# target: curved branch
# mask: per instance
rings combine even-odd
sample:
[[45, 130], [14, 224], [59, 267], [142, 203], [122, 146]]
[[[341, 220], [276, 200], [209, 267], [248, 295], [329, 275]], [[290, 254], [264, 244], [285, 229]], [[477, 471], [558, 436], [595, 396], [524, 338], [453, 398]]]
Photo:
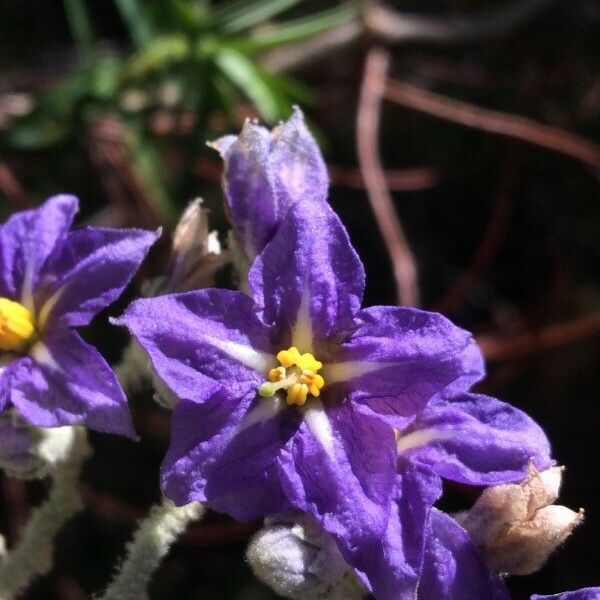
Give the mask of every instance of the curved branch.
[[387, 185], [378, 150], [378, 137], [381, 103], [385, 85], [386, 72], [390, 57], [383, 49], [374, 49], [369, 52], [366, 60], [357, 116], [357, 152], [361, 171], [372, 209], [392, 263], [397, 289], [398, 303], [409, 306], [416, 306], [419, 302], [418, 277], [414, 257], [407, 241], [400, 221], [393, 204]]
[[561, 323], [551, 325], [534, 332], [529, 332], [509, 338], [493, 335], [481, 335], [476, 338], [487, 361], [494, 362], [521, 358], [548, 349], [560, 347], [599, 333], [600, 329], [600, 310], [590, 314]]
[[576, 159], [596, 169], [600, 169], [600, 146], [579, 136], [550, 125], [540, 123], [528, 118], [483, 108], [458, 100], [441, 95], [408, 83], [388, 80], [385, 95], [387, 99], [410, 109], [471, 128], [485, 131], [494, 134], [522, 140], [531, 144], [558, 152]]
[[516, 0], [501, 6], [484, 9], [468, 15], [456, 16], [432, 17], [398, 13], [391, 8], [378, 2], [371, 2], [367, 4], [364, 17], [367, 30], [384, 40], [393, 43], [425, 42], [434, 43], [464, 43], [485, 40], [506, 34], [521, 26], [536, 16], [556, 1], [554, 0]]

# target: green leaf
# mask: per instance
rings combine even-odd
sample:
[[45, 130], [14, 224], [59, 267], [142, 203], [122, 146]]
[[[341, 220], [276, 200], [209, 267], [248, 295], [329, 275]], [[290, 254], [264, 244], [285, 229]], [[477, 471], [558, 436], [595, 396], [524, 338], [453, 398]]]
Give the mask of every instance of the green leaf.
[[94, 35], [89, 15], [85, 3], [81, 0], [63, 0], [63, 4], [72, 36], [83, 56], [87, 60], [91, 60], [95, 55]]
[[215, 55], [215, 62], [221, 70], [254, 104], [264, 118], [269, 121], [274, 121], [280, 116], [280, 109], [278, 99], [264, 79], [260, 70], [244, 55], [230, 48], [221, 48]]
[[253, 34], [244, 39], [232, 41], [231, 45], [240, 52], [257, 52], [267, 50], [275, 47], [304, 39], [332, 28], [356, 18], [359, 14], [359, 6], [353, 2], [310, 16], [285, 23], [277, 24], [272, 30]]
[[314, 94], [312, 90], [301, 82], [287, 75], [271, 73], [261, 69], [262, 78], [269, 86], [273, 90], [277, 91], [279, 96], [285, 98], [285, 102], [289, 108], [290, 103], [298, 103], [304, 105], [309, 105], [314, 104], [315, 100]]
[[169, 6], [173, 15], [178, 22], [178, 25], [193, 32], [198, 32], [208, 23], [209, 12], [207, 7], [198, 5], [198, 3], [187, 0], [169, 0]]
[[136, 46], [143, 47], [151, 41], [152, 37], [152, 29], [150, 21], [141, 9], [137, 0], [114, 0], [117, 8], [124, 22], [128, 29], [130, 35]]
[[124, 69], [124, 78], [142, 78], [153, 72], [160, 71], [173, 64], [186, 60], [190, 55], [191, 46], [187, 37], [180, 34], [173, 34], [155, 37], [151, 44], [134, 54], [129, 60]]
[[264, 22], [273, 17], [300, 3], [303, 0], [259, 0], [257, 1], [241, 3], [236, 10], [225, 11], [217, 20], [218, 24], [221, 24], [223, 31], [227, 33], [236, 33], [244, 30]]

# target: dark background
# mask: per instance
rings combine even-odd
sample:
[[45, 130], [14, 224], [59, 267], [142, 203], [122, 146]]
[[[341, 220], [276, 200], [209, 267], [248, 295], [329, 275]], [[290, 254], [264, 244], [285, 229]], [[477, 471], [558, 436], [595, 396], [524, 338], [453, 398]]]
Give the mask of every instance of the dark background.
[[[586, 521], [538, 574], [508, 579], [514, 599], [600, 584], [599, 379], [600, 242], [599, 153], [583, 159], [446, 120], [384, 100], [379, 140], [383, 165], [390, 170], [422, 169], [420, 181], [401, 179], [392, 197], [418, 265], [422, 307], [441, 310], [479, 337], [489, 357], [489, 377], [479, 388], [524, 409], [541, 423], [552, 440], [556, 461], [567, 466], [560, 502], [574, 509], [586, 508]], [[251, 95], [242, 87], [218, 96], [219, 81], [210, 62], [164, 63], [134, 82], [101, 84], [112, 63], [129, 59], [135, 53], [132, 30], [111, 1], [87, 3], [101, 62], [93, 63], [78, 46], [63, 3], [44, 0], [4, 0], [0, 8], [0, 217], [39, 201], [53, 192], [73, 192], [82, 199], [81, 221], [120, 226], [172, 226], [180, 209], [194, 196], [203, 196], [212, 211], [213, 227], [227, 231], [218, 181], [221, 166], [203, 141], [239, 128], [244, 116], [255, 114]], [[600, 6], [596, 1], [551, 1], [535, 17], [477, 41], [450, 44], [437, 40], [390, 44], [367, 32], [290, 70], [288, 75], [306, 88], [281, 91], [281, 117], [289, 113], [289, 102], [301, 100], [334, 175], [331, 198], [368, 270], [366, 304], [395, 303], [395, 287], [389, 258], [360, 179], [355, 147], [357, 104], [366, 54], [375, 43], [390, 49], [390, 77], [470, 104], [530, 118], [593, 141], [598, 141], [600, 104], [598, 57]], [[168, 414], [150, 402], [148, 389], [131, 400], [141, 441], [137, 444], [111, 436], [91, 434], [95, 453], [82, 475], [86, 508], [59, 537], [54, 572], [37, 583], [25, 597], [32, 599], [78, 599], [103, 589], [136, 523], [158, 497], [157, 472], [168, 441]], [[256, 582], [243, 560], [244, 547], [256, 524], [239, 524], [211, 514], [182, 537], [158, 571], [151, 587], [154, 598], [271, 598], [270, 592]], [[46, 494], [46, 483], [27, 484], [1, 478], [0, 526], [13, 544], [31, 509]], [[454, 20], [502, 5], [498, 2], [455, 0], [402, 3], [402, 11]], [[104, 313], [83, 334], [116, 363], [126, 341], [121, 331], [107, 327]], [[153, 100], [133, 115], [123, 108], [123, 96], [130, 87], [152, 94], [174, 80], [184, 92], [173, 104]], [[185, 22], [158, 14], [168, 3], [145, 2], [141, 7], [168, 30], [197, 35]], [[273, 19], [275, 23], [312, 14], [336, 5], [330, 2], [304, 2]], [[160, 273], [166, 262], [165, 244], [154, 251], [139, 280]], [[31, 105], [24, 115], [11, 114], [16, 92]], [[135, 285], [109, 314], [117, 314], [136, 292]], [[467, 273], [469, 279], [456, 295], [456, 286]]]

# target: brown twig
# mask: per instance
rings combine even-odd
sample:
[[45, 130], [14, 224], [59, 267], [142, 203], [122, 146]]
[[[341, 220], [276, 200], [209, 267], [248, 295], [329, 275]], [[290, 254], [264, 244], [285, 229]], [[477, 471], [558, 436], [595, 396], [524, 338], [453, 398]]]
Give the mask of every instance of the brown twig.
[[[409, 192], [425, 190], [433, 187], [439, 183], [440, 179], [440, 174], [437, 169], [430, 167], [416, 167], [418, 168], [396, 169], [389, 169], [384, 171], [384, 176], [387, 188], [391, 191], [400, 192]], [[356, 169], [330, 165], [328, 168], [332, 184], [335, 186], [357, 190], [365, 190], [365, 184], [362, 172]]]
[[495, 199], [488, 225], [481, 242], [474, 255], [466, 271], [448, 291], [435, 307], [436, 311], [446, 314], [450, 314], [456, 310], [472, 288], [481, 277], [496, 256], [506, 235], [514, 209], [514, 186], [516, 178], [516, 167], [513, 152], [508, 158], [504, 176]]
[[387, 186], [378, 151], [378, 137], [381, 103], [385, 87], [386, 74], [389, 61], [389, 54], [384, 49], [373, 49], [367, 54], [358, 107], [356, 141], [359, 164], [368, 195], [377, 223], [391, 259], [397, 288], [397, 298], [399, 303], [409, 306], [419, 305], [418, 281], [415, 260], [406, 239]]
[[408, 108], [468, 127], [485, 131], [495, 134], [517, 139], [564, 154], [596, 169], [600, 169], [600, 146], [590, 141], [558, 128], [540, 123], [528, 118], [483, 108], [434, 93], [411, 84], [388, 79], [385, 91], [386, 98]]
[[542, 351], [563, 346], [583, 339], [600, 332], [600, 310], [585, 316], [576, 318], [562, 323], [550, 325], [534, 332], [529, 332], [507, 339], [501, 336], [487, 334], [478, 336], [477, 341], [488, 361], [493, 362], [517, 359]]
[[367, 30], [389, 43], [413, 43], [417, 42], [442, 43], [462, 43], [488, 40], [512, 32], [552, 4], [556, 0], [514, 0], [514, 1], [466, 15], [434, 17], [400, 13], [377, 1], [366, 2], [364, 18]]
[[358, 40], [365, 31], [383, 40], [393, 43], [459, 43], [485, 41], [512, 32], [553, 4], [557, 0], [516, 0], [501, 6], [458, 17], [454, 15], [437, 17], [426, 17], [418, 15], [399, 13], [379, 2], [370, 1], [366, 2], [362, 19], [356, 19], [339, 25], [326, 32], [317, 34], [304, 41], [266, 53], [261, 59], [261, 65], [269, 71], [285, 71], [304, 66], [319, 57], [345, 47]]
[[[440, 174], [437, 169], [430, 167], [418, 167], [409, 169], [394, 169], [386, 170], [384, 174], [388, 189], [397, 192], [410, 192], [430, 189], [440, 182]], [[357, 190], [365, 190], [365, 185], [362, 174], [358, 169], [333, 165], [327, 165], [331, 181], [334, 186]], [[199, 176], [214, 181], [220, 181], [223, 169], [221, 163], [205, 157], [200, 157], [196, 162], [194, 171]]]

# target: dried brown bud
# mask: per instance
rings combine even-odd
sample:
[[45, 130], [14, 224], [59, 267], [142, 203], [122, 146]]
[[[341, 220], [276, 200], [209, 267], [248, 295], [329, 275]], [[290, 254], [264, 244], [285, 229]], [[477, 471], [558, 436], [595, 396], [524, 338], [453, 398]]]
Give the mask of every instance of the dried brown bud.
[[173, 236], [172, 251], [172, 260], [167, 281], [162, 291], [178, 292], [212, 286], [214, 282], [214, 276], [217, 270], [229, 261], [227, 254], [223, 252], [216, 231], [210, 232], [208, 222], [208, 210], [201, 207], [202, 199], [198, 198], [191, 202], [183, 214], [177, 226]]
[[469, 532], [475, 543], [482, 551], [487, 564], [492, 570], [517, 575], [525, 575], [537, 571], [557, 547], [562, 544], [583, 518], [583, 511], [576, 512], [552, 503], [557, 499], [561, 483], [563, 467], [556, 467], [540, 472], [531, 464], [528, 475], [522, 483], [500, 485], [486, 489], [471, 509], [454, 517]]

